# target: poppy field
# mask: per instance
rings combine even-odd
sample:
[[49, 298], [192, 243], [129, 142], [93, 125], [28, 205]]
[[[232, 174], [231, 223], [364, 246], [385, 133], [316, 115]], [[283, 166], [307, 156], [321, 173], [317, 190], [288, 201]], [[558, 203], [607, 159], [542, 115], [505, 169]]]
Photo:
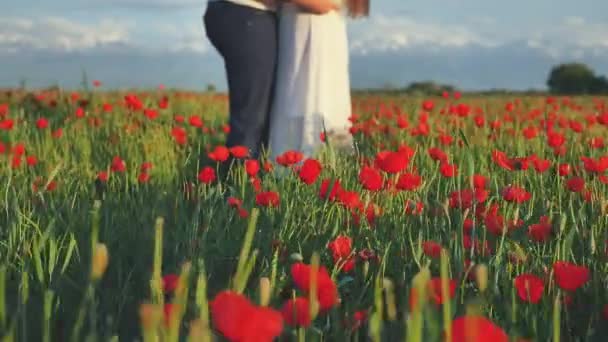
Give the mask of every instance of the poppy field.
[[314, 157], [291, 150], [277, 157], [252, 159], [244, 146], [225, 147], [228, 104], [226, 95], [178, 92], [162, 89], [134, 92], [106, 92], [97, 80], [92, 87], [67, 93], [56, 89], [35, 92], [9, 91], [0, 94], [0, 331], [3, 341], [487, 341], [605, 341], [608, 333], [608, 97], [492, 96], [449, 93], [434, 97], [358, 94], [353, 97], [352, 133], [355, 149], [346, 151], [333, 146], [331, 138], [318, 137], [323, 146]]

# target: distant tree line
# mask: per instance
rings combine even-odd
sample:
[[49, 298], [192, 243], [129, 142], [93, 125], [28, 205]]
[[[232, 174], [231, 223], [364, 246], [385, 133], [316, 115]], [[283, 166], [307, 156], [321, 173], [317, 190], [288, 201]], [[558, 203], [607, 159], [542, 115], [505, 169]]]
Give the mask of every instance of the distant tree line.
[[[547, 82], [549, 92], [558, 95], [608, 95], [608, 80], [606, 76], [598, 75], [587, 65], [580, 63], [567, 63], [555, 66], [551, 70]], [[361, 89], [355, 90], [356, 93], [363, 94], [389, 94], [397, 95], [402, 94], [428, 96], [438, 96], [446, 92], [452, 93], [459, 89], [452, 85], [439, 83], [434, 81], [423, 81], [421, 82], [414, 82], [405, 87], [401, 87], [390, 85], [381, 88], [369, 89]], [[497, 89], [489, 89], [482, 91], [466, 92], [470, 95], [545, 95], [547, 90], [531, 89], [523, 91], [519, 90]]]
[[551, 93], [567, 95], [593, 95], [608, 94], [608, 79], [604, 76], [598, 75], [587, 65], [580, 63], [567, 63], [555, 66], [551, 71], [547, 81], [547, 85]]

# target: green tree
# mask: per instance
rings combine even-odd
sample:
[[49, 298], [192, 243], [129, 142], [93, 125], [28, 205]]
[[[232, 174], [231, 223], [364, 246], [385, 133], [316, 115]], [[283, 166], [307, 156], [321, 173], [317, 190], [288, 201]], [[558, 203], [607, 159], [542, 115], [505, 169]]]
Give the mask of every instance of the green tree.
[[593, 70], [585, 64], [579, 63], [569, 63], [555, 66], [551, 71], [548, 79], [547, 84], [551, 92], [559, 94], [566, 94], [570, 95], [579, 94], [587, 94], [592, 92], [597, 77], [595, 75]]
[[595, 77], [594, 81], [593, 81], [591, 89], [591, 93], [596, 94], [608, 94], [608, 79], [604, 76], [598, 76], [600, 77]]
[[421, 82], [413, 82], [404, 90], [408, 93], [414, 94], [429, 95], [441, 95], [444, 91], [451, 92], [455, 91], [457, 89], [453, 86], [445, 84], [441, 84], [433, 81], [423, 81]]

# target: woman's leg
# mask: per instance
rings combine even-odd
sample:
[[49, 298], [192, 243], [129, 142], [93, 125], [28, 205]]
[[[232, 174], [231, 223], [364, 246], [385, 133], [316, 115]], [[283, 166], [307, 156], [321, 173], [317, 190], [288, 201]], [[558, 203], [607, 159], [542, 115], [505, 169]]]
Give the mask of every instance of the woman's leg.
[[231, 130], [227, 139], [227, 146], [243, 145], [249, 148], [253, 157], [257, 156], [260, 151], [260, 146], [265, 143], [272, 95], [274, 86], [276, 64], [277, 60], [277, 21], [274, 13], [237, 5], [227, 2], [211, 2], [205, 15], [205, 25], [209, 39], [224, 59], [228, 82], [230, 101], [230, 115], [229, 122]]

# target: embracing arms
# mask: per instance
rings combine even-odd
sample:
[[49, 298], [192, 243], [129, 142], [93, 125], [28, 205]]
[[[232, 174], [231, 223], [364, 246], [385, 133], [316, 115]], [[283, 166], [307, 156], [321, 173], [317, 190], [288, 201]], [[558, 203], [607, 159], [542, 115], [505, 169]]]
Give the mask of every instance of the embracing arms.
[[290, 2], [295, 4], [312, 13], [317, 14], [324, 14], [334, 10], [338, 10], [340, 8], [334, 0], [290, 0]]
[[325, 14], [331, 11], [338, 10], [340, 9], [340, 7], [335, 0], [254, 0], [267, 5], [272, 5], [283, 2], [288, 2], [297, 5], [305, 10], [314, 14]]

